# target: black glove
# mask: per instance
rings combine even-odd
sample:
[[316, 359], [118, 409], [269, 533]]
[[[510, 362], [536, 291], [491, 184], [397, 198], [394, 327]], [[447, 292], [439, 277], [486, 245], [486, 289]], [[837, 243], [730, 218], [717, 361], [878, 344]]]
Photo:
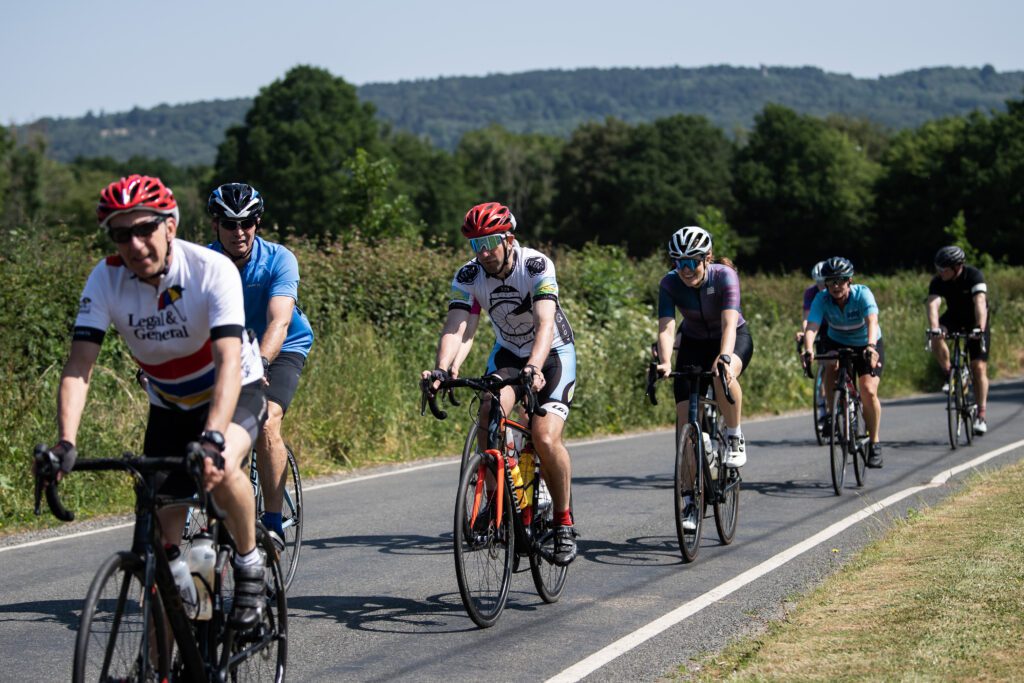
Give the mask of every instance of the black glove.
[[969, 337], [970, 339], [975, 340], [980, 339], [983, 334], [983, 329], [976, 327], [971, 330]]
[[811, 366], [812, 354], [805, 350], [801, 355], [801, 361], [804, 373], [807, 378], [813, 378], [813, 375], [811, 371]]
[[519, 376], [525, 386], [533, 387], [533, 380], [538, 370], [534, 365], [530, 364], [521, 369]]
[[48, 448], [36, 448], [35, 466], [37, 475], [44, 480], [54, 481], [58, 470], [66, 474], [73, 469], [77, 456], [77, 450], [74, 445], [65, 440], [61, 440], [55, 446]]

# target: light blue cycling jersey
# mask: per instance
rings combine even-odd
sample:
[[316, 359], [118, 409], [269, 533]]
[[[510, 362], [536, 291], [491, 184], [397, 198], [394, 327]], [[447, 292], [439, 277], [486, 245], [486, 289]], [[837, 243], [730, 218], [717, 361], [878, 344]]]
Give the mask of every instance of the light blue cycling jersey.
[[[243, 288], [246, 327], [254, 331], [261, 341], [267, 327], [267, 309], [271, 298], [275, 296], [289, 296], [296, 302], [281, 353], [294, 352], [307, 356], [313, 342], [313, 333], [309, 321], [298, 305], [298, 295], [299, 273], [297, 261], [293, 253], [281, 244], [268, 242], [256, 235], [249, 261], [240, 272]], [[222, 244], [218, 241], [208, 245], [214, 251], [224, 253]]]
[[[849, 297], [842, 310], [835, 302], [827, 289], [818, 293], [813, 301], [807, 318], [809, 323], [821, 324], [823, 319], [828, 322], [826, 334], [829, 338], [842, 345], [858, 347], [868, 345], [868, 336], [867, 317], [872, 314], [878, 314], [879, 310], [872, 293], [867, 286], [859, 284], [851, 284]], [[878, 339], [882, 338], [881, 327], [878, 326]]]

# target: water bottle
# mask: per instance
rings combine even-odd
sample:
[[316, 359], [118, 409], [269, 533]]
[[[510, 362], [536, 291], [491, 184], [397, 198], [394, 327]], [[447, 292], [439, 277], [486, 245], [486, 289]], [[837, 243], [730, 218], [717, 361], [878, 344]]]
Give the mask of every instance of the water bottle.
[[717, 479], [718, 473], [718, 468], [716, 459], [717, 453], [714, 447], [710, 434], [707, 432], [702, 432], [703, 442], [705, 453], [712, 479]]
[[534, 471], [535, 467], [533, 450], [529, 444], [526, 444], [521, 455], [520, 462], [520, 470], [522, 479], [524, 483], [523, 492], [523, 504], [524, 508], [531, 505], [533, 500], [534, 482]]
[[538, 495], [538, 514], [543, 515], [552, 505], [552, 500], [546, 482], [541, 478], [538, 488], [537, 497]]
[[515, 457], [510, 456], [506, 458], [506, 465], [510, 470], [514, 485], [517, 509], [522, 509], [524, 505], [523, 502], [524, 497], [522, 473], [519, 467], [519, 463]]
[[206, 532], [202, 532], [193, 538], [192, 545], [187, 558], [188, 569], [197, 595], [197, 614], [195, 618], [202, 621], [211, 619], [213, 611], [213, 592], [216, 556], [212, 536]]
[[165, 550], [172, 574], [180, 596], [186, 615], [190, 619], [194, 619], [197, 613], [197, 598], [196, 587], [192, 580], [188, 566], [185, 560], [181, 555], [180, 550], [176, 545], [165, 546]]

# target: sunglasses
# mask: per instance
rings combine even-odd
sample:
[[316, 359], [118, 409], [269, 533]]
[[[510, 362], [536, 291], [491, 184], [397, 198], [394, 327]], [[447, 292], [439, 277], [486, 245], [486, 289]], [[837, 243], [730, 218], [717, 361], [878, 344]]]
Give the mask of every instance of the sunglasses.
[[258, 218], [249, 218], [241, 220], [231, 220], [218, 218], [217, 221], [220, 228], [230, 231], [235, 231], [240, 228], [244, 230], [249, 230], [255, 227], [258, 223]]
[[830, 287], [830, 288], [842, 286], [844, 284], [849, 282], [849, 279], [845, 278], [832, 278], [825, 281], [826, 286]]
[[675, 262], [676, 266], [679, 270], [688, 269], [695, 271], [699, 264], [703, 262], [703, 259], [687, 258], [683, 259], [676, 259]]
[[491, 251], [495, 249], [504, 242], [507, 232], [502, 234], [490, 235], [483, 237], [470, 239], [469, 243], [471, 250], [475, 253], [479, 253], [484, 250]]
[[145, 222], [136, 224], [129, 227], [121, 228], [108, 227], [108, 235], [113, 242], [119, 244], [124, 244], [130, 242], [133, 237], [147, 238], [153, 234], [165, 221], [167, 217], [161, 217]]

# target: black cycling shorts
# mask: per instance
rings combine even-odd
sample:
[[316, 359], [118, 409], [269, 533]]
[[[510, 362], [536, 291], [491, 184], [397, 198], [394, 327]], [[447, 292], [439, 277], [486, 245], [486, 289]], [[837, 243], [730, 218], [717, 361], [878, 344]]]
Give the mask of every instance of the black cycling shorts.
[[266, 399], [281, 406], [284, 412], [286, 412], [295, 394], [306, 359], [303, 354], [296, 352], [281, 352], [269, 366], [268, 375], [269, 386], [266, 387]]
[[[205, 426], [209, 410], [209, 403], [196, 409], [187, 411], [151, 405], [144, 443], [144, 454], [153, 457], [184, 457], [188, 443], [198, 440]], [[256, 381], [242, 387], [232, 421], [245, 429], [253, 444], [267, 416], [265, 392], [261, 382]], [[195, 493], [195, 485], [185, 472], [160, 473], [164, 480], [159, 488], [159, 494], [185, 498]]]
[[859, 346], [849, 346], [838, 342], [829, 337], [824, 337], [824, 352], [826, 353], [844, 348], [849, 348], [859, 352], [853, 359], [853, 364], [855, 372], [859, 375], [873, 375], [880, 378], [883, 374], [885, 357], [884, 340], [879, 338], [876, 343], [876, 350], [878, 354], [878, 360], [875, 368], [872, 370], [870, 363], [863, 353], [867, 345]]
[[[537, 395], [538, 405], [566, 420], [573, 400], [576, 378], [576, 365], [575, 346], [570, 343], [550, 350], [541, 370], [545, 380], [545, 385]], [[517, 376], [527, 362], [528, 358], [521, 358], [497, 344], [488, 362], [488, 372], [496, 374], [506, 379]], [[517, 400], [521, 400], [524, 394], [523, 386], [515, 388]]]
[[[970, 361], [987, 361], [990, 347], [990, 329], [986, 328], [983, 333], [984, 347], [982, 346], [981, 339], [967, 339], [965, 345]], [[939, 318], [940, 325], [950, 331], [969, 333], [971, 329], [966, 329], [951, 325], [947, 317], [948, 311]]]
[[[688, 365], [698, 365], [706, 372], [711, 370], [713, 361], [719, 354], [721, 347], [721, 338], [705, 339], [693, 339], [683, 336], [676, 357], [676, 370]], [[743, 365], [741, 375], [748, 367], [755, 348], [747, 324], [736, 329], [736, 336], [733, 354], [741, 360]], [[689, 378], [677, 376], [674, 380], [673, 388], [676, 403], [689, 401], [691, 388]], [[701, 379], [700, 394], [704, 394], [710, 384], [710, 379]]]

